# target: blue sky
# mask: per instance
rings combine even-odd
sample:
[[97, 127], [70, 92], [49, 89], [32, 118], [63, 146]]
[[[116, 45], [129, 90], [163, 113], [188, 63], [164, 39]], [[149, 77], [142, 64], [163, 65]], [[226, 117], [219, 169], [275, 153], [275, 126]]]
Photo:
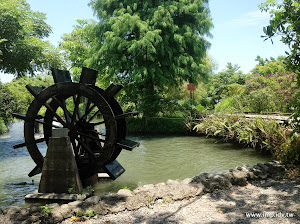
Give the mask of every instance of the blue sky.
[[[263, 33], [262, 28], [268, 24], [269, 16], [267, 13], [261, 13], [257, 5], [263, 0], [210, 0], [210, 9], [214, 27], [211, 32], [214, 38], [208, 40], [211, 42], [211, 47], [208, 52], [218, 66], [217, 72], [224, 70], [228, 62], [239, 65], [241, 70], [247, 74], [256, 64], [255, 59], [258, 54], [264, 58], [275, 57], [285, 54], [284, 53], [288, 48], [279, 41], [279, 38], [275, 39], [273, 44], [269, 41], [263, 41], [264, 39], [260, 37]], [[48, 39], [53, 45], [57, 46], [63, 33], [70, 33], [72, 30], [72, 26], [76, 24], [76, 18], [89, 19], [94, 18], [92, 9], [88, 6], [89, 0], [54, 0], [50, 1], [40, 0], [27, 0], [33, 10], [43, 12], [47, 14], [47, 23], [52, 26], [52, 33]], [[0, 78], [2, 82], [10, 81], [14, 76], [6, 74], [0, 74]]]

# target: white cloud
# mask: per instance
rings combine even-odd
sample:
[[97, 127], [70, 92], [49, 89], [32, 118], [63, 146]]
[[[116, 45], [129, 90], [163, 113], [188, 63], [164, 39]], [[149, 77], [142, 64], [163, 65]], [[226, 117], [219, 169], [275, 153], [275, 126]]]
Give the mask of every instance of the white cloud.
[[270, 17], [270, 14], [266, 12], [261, 12], [260, 10], [256, 10], [256, 11], [249, 12], [242, 15], [238, 18], [231, 20], [230, 24], [231, 23], [233, 25], [253, 26], [264, 24], [265, 24], [269, 21]]

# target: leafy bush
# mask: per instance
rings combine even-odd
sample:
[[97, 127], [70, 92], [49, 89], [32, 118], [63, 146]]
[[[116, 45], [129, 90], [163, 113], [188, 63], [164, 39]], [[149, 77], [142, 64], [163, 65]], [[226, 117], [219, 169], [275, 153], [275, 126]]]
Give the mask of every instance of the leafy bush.
[[235, 116], [212, 115], [203, 119], [201, 123], [196, 125], [194, 128], [197, 132], [203, 133], [209, 136], [217, 136], [222, 137], [225, 142], [231, 140], [236, 141], [244, 145], [263, 150], [272, 154], [279, 160], [286, 163], [298, 164], [300, 161], [299, 154], [300, 156], [300, 139], [299, 135], [290, 137], [290, 130], [272, 120], [266, 120], [258, 118], [254, 120], [247, 119], [243, 117]]
[[256, 113], [265, 112], [293, 112], [293, 108], [297, 105], [297, 94], [299, 93], [299, 89], [297, 87], [297, 81], [296, 77], [294, 73], [287, 73], [269, 74], [263, 75], [256, 73], [258, 74], [249, 75], [244, 85], [232, 84], [227, 87], [227, 91], [223, 92], [222, 96], [223, 98], [215, 107], [215, 112], [221, 113], [223, 112], [227, 113], [238, 112], [252, 112]]
[[250, 112], [292, 112], [292, 108], [296, 102], [296, 96], [299, 91], [297, 87], [297, 81], [296, 77], [294, 73], [278, 73], [276, 74], [266, 74], [268, 75], [255, 74], [251, 76], [246, 80], [244, 96], [245, 105], [248, 105]]
[[295, 133], [291, 138], [288, 138], [286, 142], [275, 148], [274, 153], [275, 157], [279, 160], [285, 163], [290, 164], [300, 164], [300, 138], [299, 134]]
[[20, 106], [17, 102], [18, 100], [17, 96], [4, 84], [0, 84], [0, 106], [1, 104], [0, 111], [0, 120], [2, 120], [6, 125], [11, 119], [12, 121], [12, 113], [15, 112], [19, 112], [21, 107]]
[[239, 102], [236, 97], [228, 97], [224, 99], [223, 99], [217, 104], [215, 106], [215, 112], [218, 113], [236, 113], [241, 111], [239, 109], [238, 111], [238, 106], [237, 106]]
[[53, 84], [53, 80], [51, 76], [42, 75], [34, 78], [24, 77], [15, 79], [12, 81], [6, 84], [5, 85], [16, 99], [14, 102], [15, 105], [18, 105], [18, 110], [20, 113], [24, 113], [28, 110], [27, 109], [33, 100], [34, 97], [32, 96], [26, 88], [26, 85], [29, 84], [33, 86], [43, 86], [47, 87]]
[[3, 120], [0, 119], [0, 134], [2, 134], [6, 132], [7, 130], [7, 128]]
[[149, 118], [145, 117], [141, 118], [139, 117], [137, 118], [128, 118], [126, 119], [127, 123], [127, 129], [129, 133], [151, 134], [172, 134], [183, 133], [187, 132], [187, 129], [185, 123], [185, 119], [183, 118], [175, 118], [157, 117]]

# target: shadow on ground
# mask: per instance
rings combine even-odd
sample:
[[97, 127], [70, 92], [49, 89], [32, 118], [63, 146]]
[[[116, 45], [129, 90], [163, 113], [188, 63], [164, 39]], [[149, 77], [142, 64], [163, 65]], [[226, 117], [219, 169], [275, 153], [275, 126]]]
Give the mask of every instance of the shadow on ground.
[[[147, 209], [147, 211], [134, 211], [126, 216], [123, 223], [145, 223], [149, 224], [166, 223], [207, 223], [211, 224], [226, 223], [241, 223], [245, 224], [256, 223], [300, 223], [300, 186], [296, 181], [282, 180], [267, 180], [254, 182], [243, 187], [234, 187], [229, 190], [220, 190], [203, 196], [190, 199], [186, 201], [176, 202], [172, 205], [170, 204], [160, 208], [155, 204], [153, 208]], [[250, 216], [268, 215], [269, 216], [276, 215], [281, 217], [252, 217]], [[105, 223], [119, 223], [119, 221], [110, 221]], [[288, 214], [294, 217], [284, 217]], [[132, 216], [127, 220], [127, 216]]]

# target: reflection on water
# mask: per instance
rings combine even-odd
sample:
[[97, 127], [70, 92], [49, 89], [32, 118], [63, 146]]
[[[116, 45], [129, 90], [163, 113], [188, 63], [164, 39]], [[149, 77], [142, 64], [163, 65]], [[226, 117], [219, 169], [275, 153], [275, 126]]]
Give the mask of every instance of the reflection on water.
[[[133, 189], [144, 184], [164, 182], [169, 179], [182, 179], [197, 175], [202, 172], [217, 172], [227, 170], [243, 164], [253, 165], [260, 162], [267, 162], [270, 158], [257, 153], [251, 149], [243, 149], [239, 146], [228, 143], [216, 143], [216, 139], [208, 139], [204, 137], [182, 136], [153, 136], [151, 137], [131, 137], [130, 139], [140, 142], [141, 146], [133, 150], [132, 152], [123, 150], [117, 160], [127, 171], [115, 181], [99, 184], [94, 187], [96, 195], [100, 195], [109, 192], [115, 192], [122, 188], [129, 188]], [[24, 196], [27, 194], [37, 190], [40, 174], [30, 179], [27, 175], [35, 166], [35, 165], [28, 153], [26, 148], [13, 149], [13, 145], [23, 143], [23, 124], [18, 123], [13, 127], [13, 131], [10, 135], [0, 136], [0, 207], [24, 204]], [[15, 183], [24, 182], [31, 183], [34, 179], [34, 185], [14, 185]], [[46, 150], [46, 144], [38, 144], [44, 154]]]
[[202, 137], [188, 136], [154, 136], [150, 137], [131, 137], [131, 139], [140, 142], [141, 146], [133, 150], [132, 152], [123, 150], [117, 160], [122, 164], [126, 171], [123, 175], [113, 182], [100, 184], [95, 188], [98, 195], [108, 191], [117, 191], [121, 188], [128, 187], [132, 189], [146, 184], [164, 182], [169, 179], [183, 179], [197, 175], [203, 172], [218, 172], [228, 170], [245, 164], [252, 165], [259, 163], [263, 163], [270, 160], [270, 156], [264, 156], [249, 148], [242, 148], [241, 146], [230, 143], [218, 143], [216, 139]]

